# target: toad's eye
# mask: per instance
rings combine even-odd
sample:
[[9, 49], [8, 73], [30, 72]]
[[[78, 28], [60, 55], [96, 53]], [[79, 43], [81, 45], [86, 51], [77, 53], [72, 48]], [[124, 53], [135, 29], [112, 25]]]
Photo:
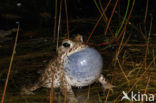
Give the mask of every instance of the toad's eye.
[[70, 44], [66, 42], [62, 44], [63, 46], [67, 48], [68, 47], [70, 47]]

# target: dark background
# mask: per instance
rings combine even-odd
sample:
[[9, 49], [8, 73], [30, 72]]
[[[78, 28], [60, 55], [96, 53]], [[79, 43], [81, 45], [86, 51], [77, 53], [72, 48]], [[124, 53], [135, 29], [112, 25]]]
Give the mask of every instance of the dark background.
[[[54, 16], [55, 4], [55, 0], [0, 0], [0, 29], [8, 29], [13, 27], [16, 25], [15, 21], [19, 21], [21, 22], [21, 26], [22, 28], [27, 30], [36, 28], [47, 27], [47, 26], [53, 28]], [[94, 3], [93, 0], [67, 0], [68, 11], [69, 21], [76, 18], [89, 18], [96, 17], [100, 16], [99, 12]], [[143, 22], [146, 6], [146, 0], [136, 0], [135, 5], [132, 16], [135, 20], [134, 24], [137, 23]], [[149, 0], [149, 5], [147, 18], [151, 14], [152, 14], [154, 19], [153, 21], [155, 24], [155, 13], [156, 15], [155, 7], [155, 0]], [[125, 12], [128, 0], [119, 0], [118, 7], [116, 8], [117, 12], [120, 8], [120, 13], [123, 17]], [[109, 17], [113, 7], [116, 0], [112, 0], [110, 5], [106, 13], [108, 17]], [[65, 15], [64, 0], [63, 0], [62, 15], [62, 20], [65, 20]], [[101, 0], [104, 8], [106, 4], [107, 4], [108, 0]], [[18, 8], [17, 3], [21, 3], [22, 5], [19, 7]], [[47, 15], [43, 17], [44, 16], [41, 16], [42, 13], [46, 13]], [[115, 20], [116, 15], [115, 13], [113, 17], [114, 19], [112, 20]], [[59, 1], [61, 0], [58, 0], [58, 12], [59, 10]], [[10, 14], [10, 17], [7, 16], [7, 14]], [[134, 18], [137, 16], [139, 18]]]

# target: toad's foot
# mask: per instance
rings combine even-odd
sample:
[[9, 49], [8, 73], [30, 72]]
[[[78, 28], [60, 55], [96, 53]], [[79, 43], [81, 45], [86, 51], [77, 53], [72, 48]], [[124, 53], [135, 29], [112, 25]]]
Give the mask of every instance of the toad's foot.
[[102, 85], [103, 88], [106, 89], [110, 89], [113, 93], [113, 87], [116, 87], [106, 81], [105, 77], [101, 74], [98, 80]]
[[23, 95], [33, 95], [35, 94], [31, 91], [30, 91], [24, 87], [23, 89], [22, 87], [20, 94]]
[[73, 97], [71, 99], [70, 97], [68, 103], [79, 103], [77, 99]]
[[39, 88], [41, 87], [40, 84], [40, 82], [35, 82], [35, 83], [28, 86], [26, 87], [25, 85], [21, 90], [21, 95], [34, 95], [33, 91], [34, 91]]

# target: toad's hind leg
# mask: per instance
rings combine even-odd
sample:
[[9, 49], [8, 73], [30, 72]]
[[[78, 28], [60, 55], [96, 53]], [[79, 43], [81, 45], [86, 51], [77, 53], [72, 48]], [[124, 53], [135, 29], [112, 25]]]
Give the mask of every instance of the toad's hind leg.
[[114, 86], [106, 81], [105, 77], [104, 77], [102, 73], [98, 79], [98, 81], [103, 85], [101, 86], [105, 89], [110, 89], [112, 91], [114, 90], [112, 89]]
[[21, 90], [21, 95], [27, 94], [28, 95], [33, 95], [34, 93], [32, 92], [41, 87], [39, 82], [37, 82], [35, 83], [30, 85], [26, 87], [23, 87]]

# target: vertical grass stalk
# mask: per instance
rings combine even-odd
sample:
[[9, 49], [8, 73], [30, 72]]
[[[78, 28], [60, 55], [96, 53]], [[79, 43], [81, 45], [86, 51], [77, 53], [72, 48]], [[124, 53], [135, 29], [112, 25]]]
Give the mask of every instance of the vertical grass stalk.
[[56, 50], [58, 50], [59, 37], [60, 35], [59, 36], [60, 30], [61, 19], [62, 7], [62, 0], [60, 2], [59, 17], [58, 26], [57, 30], [58, 28], [57, 35], [57, 39]]
[[112, 0], [108, 0], [110, 1], [107, 3], [107, 5], [103, 11], [102, 15], [100, 17], [93, 28], [86, 42], [87, 43], [88, 43], [91, 37], [99, 23], [102, 19], [104, 14], [105, 14], [105, 12], [109, 6], [111, 1]]
[[54, 32], [53, 37], [53, 42], [55, 42], [56, 38], [56, 28], [57, 16], [57, 0], [55, 0], [55, 10], [54, 23], [54, 29], [53, 34]]
[[118, 41], [120, 38], [120, 36], [121, 38], [124, 33], [126, 29], [126, 27], [128, 23], [132, 13], [134, 7], [135, 1], [136, 0], [133, 0], [131, 8], [128, 16], [125, 22], [125, 24], [120, 34], [117, 39]]
[[69, 39], [69, 30], [68, 17], [68, 13], [67, 6], [67, 2], [68, 1], [64, 0], [65, 2], [65, 8], [66, 16], [66, 20], [67, 32], [67, 39]]
[[105, 30], [104, 35], [106, 35], [108, 29], [111, 22], [113, 16], [116, 8], [119, 0], [116, 0], [116, 2], [113, 9], [110, 17]]
[[125, 14], [123, 19], [119, 28], [115, 34], [115, 37], [117, 37], [123, 27], [124, 24], [128, 13], [130, 4], [130, 0], [128, 0], [128, 2]]
[[18, 24], [17, 33], [16, 31], [16, 36], [15, 40], [12, 54], [10, 63], [7, 75], [4, 87], [3, 91], [2, 100], [1, 98], [1, 103], [5, 102], [4, 101], [4, 99], [6, 92], [7, 87], [10, 74], [13, 62], [15, 54], [16, 54], [16, 47], [19, 33], [20, 24]]
[[147, 14], [148, 12], [149, 0], [146, 0], [146, 7], [144, 19], [144, 23], [146, 23]]
[[53, 103], [53, 95], [54, 83], [54, 75], [52, 73], [52, 81], [51, 86], [50, 99], [50, 103]]

